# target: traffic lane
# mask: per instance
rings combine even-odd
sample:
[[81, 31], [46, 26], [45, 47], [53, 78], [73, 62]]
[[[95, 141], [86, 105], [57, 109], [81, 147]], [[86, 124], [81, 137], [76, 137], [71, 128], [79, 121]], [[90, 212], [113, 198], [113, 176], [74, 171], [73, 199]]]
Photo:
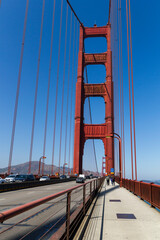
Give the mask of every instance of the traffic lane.
[[[24, 213], [14, 217], [4, 222], [4, 224], [0, 224], [0, 232], [1, 232], [11, 227], [16, 223], [18, 223], [17, 225], [5, 232], [1, 234], [0, 235], [0, 239], [8, 240], [12, 239], [33, 239], [35, 240], [40, 238], [50, 227], [52, 228], [50, 232], [49, 231], [49, 235], [52, 234], [64, 223], [66, 214], [66, 198], [66, 194], [60, 197], [35, 208]], [[79, 189], [74, 190], [71, 195], [71, 212], [72, 212], [82, 203], [83, 197], [83, 188], [79, 188]], [[86, 196], [89, 195], [90, 191], [89, 185], [87, 185], [86, 190]], [[53, 225], [58, 221], [59, 221], [58, 225]], [[31, 231], [29, 235], [27, 234]], [[24, 219], [24, 221], [21, 220]], [[60, 221], [58, 220], [61, 219]]]
[[[60, 183], [58, 184], [48, 185], [26, 189], [19, 190], [10, 192], [0, 193], [0, 212], [5, 211], [9, 209], [14, 208], [16, 207], [35, 200], [51, 195], [70, 188], [76, 186], [80, 185], [75, 182], [77, 181], [72, 181], [70, 182]], [[90, 180], [86, 180], [86, 182], [88, 181]]]

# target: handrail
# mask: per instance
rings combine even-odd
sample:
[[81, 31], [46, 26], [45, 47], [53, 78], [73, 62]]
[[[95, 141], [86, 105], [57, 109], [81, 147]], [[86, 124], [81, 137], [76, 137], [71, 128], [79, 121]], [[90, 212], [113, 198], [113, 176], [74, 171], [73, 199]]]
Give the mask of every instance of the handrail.
[[[152, 207], [156, 207], [156, 208], [160, 209], [160, 197], [159, 199], [160, 193], [160, 185], [152, 183], [148, 183], [141, 181], [132, 180], [126, 179], [122, 179], [122, 186], [132, 192], [136, 195], [140, 197], [141, 199], [146, 201], [151, 204]], [[120, 178], [116, 176], [115, 179], [118, 184], [120, 182]]]
[[33, 208], [43, 204], [47, 202], [63, 195], [73, 191], [74, 190], [86, 185], [90, 183], [90, 182], [94, 182], [96, 179], [92, 180], [87, 182], [88, 183], [81, 184], [78, 186], [73, 187], [66, 190], [62, 191], [58, 193], [53, 194], [31, 202], [14, 208], [0, 213], [0, 223], [2, 223], [8, 219], [9, 219], [20, 214], [29, 210]]

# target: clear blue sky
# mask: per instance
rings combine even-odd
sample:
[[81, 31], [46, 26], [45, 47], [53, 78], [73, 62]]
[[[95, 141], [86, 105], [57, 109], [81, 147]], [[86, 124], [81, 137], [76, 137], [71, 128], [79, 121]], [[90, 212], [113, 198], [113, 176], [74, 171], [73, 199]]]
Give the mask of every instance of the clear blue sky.
[[[160, 103], [160, 66], [159, 62], [160, 50], [160, 40], [159, 27], [160, 17], [159, 12], [160, 2], [155, 0], [153, 5], [150, 0], [136, 1], [131, 0], [132, 28], [133, 54], [134, 80], [135, 104], [137, 151], [138, 179], [160, 179], [160, 140], [159, 136], [160, 130], [159, 122], [160, 114], [159, 101]], [[18, 0], [12, 1], [6, 0], [2, 0], [0, 10], [0, 82], [1, 86], [0, 91], [0, 110], [1, 114], [0, 123], [0, 167], [4, 167], [8, 165], [9, 152], [13, 117], [18, 72], [24, 19], [26, 0]], [[28, 161], [29, 157], [30, 138], [32, 121], [34, 92], [35, 88], [40, 28], [42, 5], [42, 0], [30, 0], [29, 7], [27, 28], [25, 44], [19, 103], [12, 165]], [[33, 151], [33, 160], [38, 160], [42, 153], [43, 149], [44, 127], [46, 102], [49, 60], [53, 0], [51, 1], [46, 0], [42, 44], [41, 58], [37, 106], [35, 135]], [[95, 1], [89, 0], [70, 0], [79, 17], [85, 26], [92, 26], [96, 23], [99, 26], [107, 24], [108, 15], [108, 0]], [[53, 56], [51, 78], [51, 84], [46, 152], [46, 163], [51, 163], [55, 92], [55, 85], [57, 70], [57, 62], [59, 27], [60, 1], [56, 0], [56, 8]], [[125, 115], [126, 164], [127, 177], [131, 177], [130, 164], [130, 136], [129, 127], [128, 84], [126, 26], [125, 1], [122, 1], [123, 46]], [[100, 123], [104, 122], [104, 101], [100, 98], [91, 100], [93, 123]], [[106, 51], [106, 44], [105, 39], [86, 39], [85, 44], [86, 52], [101, 52]], [[105, 70], [103, 66], [90, 66], [88, 69], [89, 82], [104, 82]], [[84, 153], [84, 168], [91, 169], [95, 169], [95, 167], [92, 150], [92, 143], [88, 141], [85, 146]], [[59, 135], [61, 96], [62, 87], [60, 87], [58, 98], [58, 108], [55, 153], [55, 163], [58, 164]], [[103, 145], [101, 141], [96, 141], [96, 148], [99, 170], [101, 172], [101, 160], [104, 153]], [[64, 1], [64, 9], [62, 35], [62, 53], [64, 52], [64, 38], [66, 6], [66, 1]], [[85, 104], [85, 122], [87, 122], [89, 117], [87, 104]], [[60, 86], [62, 85], [62, 79], [63, 69], [60, 67]], [[61, 66], [63, 66], [63, 53], [61, 55]], [[73, 126], [72, 128], [72, 144], [73, 142]], [[66, 76], [68, 73], [68, 61], [67, 65]], [[65, 84], [65, 90], [67, 87], [67, 78]], [[61, 152], [63, 156], [64, 145]], [[73, 27], [72, 29], [72, 41], [73, 39]], [[115, 85], [117, 84], [116, 79], [114, 79]], [[74, 70], [74, 79], [76, 74]], [[66, 102], [66, 93], [65, 95], [65, 104]]]

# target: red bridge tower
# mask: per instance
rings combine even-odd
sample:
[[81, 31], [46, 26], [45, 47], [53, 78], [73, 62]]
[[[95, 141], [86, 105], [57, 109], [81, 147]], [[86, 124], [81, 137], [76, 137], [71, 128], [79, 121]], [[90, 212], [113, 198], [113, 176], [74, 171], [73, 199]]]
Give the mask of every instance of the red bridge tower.
[[[75, 117], [75, 124], [74, 147], [74, 152], [73, 173], [82, 173], [82, 160], [85, 141], [88, 139], [101, 139], [104, 144], [106, 164], [106, 172], [110, 173], [111, 168], [114, 168], [114, 142], [113, 138], [105, 138], [114, 132], [113, 119], [113, 93], [112, 70], [112, 63], [111, 40], [111, 25], [107, 24], [106, 26], [100, 27], [95, 26], [90, 28], [81, 26], [80, 29], [79, 52], [78, 59], [78, 71], [76, 87], [76, 94]], [[84, 124], [83, 120], [84, 112], [84, 102], [86, 97], [103, 97], [105, 102], [105, 123], [101, 124]], [[106, 70], [106, 78], [105, 83], [97, 84], [88, 84], [84, 83], [84, 67], [92, 64], [101, 64], [105, 66]], [[97, 54], [88, 54], [84, 52], [84, 39], [90, 37], [105, 37], [107, 41], [107, 52]]]

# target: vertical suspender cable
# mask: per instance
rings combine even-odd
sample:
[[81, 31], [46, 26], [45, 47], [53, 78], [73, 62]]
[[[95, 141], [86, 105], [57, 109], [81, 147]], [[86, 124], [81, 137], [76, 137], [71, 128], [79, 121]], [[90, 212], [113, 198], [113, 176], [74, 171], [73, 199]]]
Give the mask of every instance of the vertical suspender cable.
[[[56, 125], [57, 113], [57, 105], [58, 89], [59, 75], [60, 59], [61, 42], [61, 37], [62, 27], [62, 23], [63, 7], [63, 0], [61, 2], [61, 8], [60, 23], [59, 41], [58, 55], [58, 59], [57, 74], [56, 89], [56, 93], [55, 106], [54, 121], [54, 125], [53, 138], [53, 142], [52, 157], [52, 166], [53, 168], [54, 158], [54, 154], [55, 138]], [[60, 172], [60, 161], [59, 163], [59, 174]], [[52, 174], [53, 176], [53, 172], [52, 170]]]
[[134, 100], [134, 92], [133, 77], [133, 62], [132, 47], [132, 39], [131, 24], [131, 15], [130, 0], [129, 1], [129, 16], [130, 32], [130, 44], [131, 60], [131, 69], [132, 85], [132, 99], [133, 115], [133, 126], [134, 142], [134, 151], [135, 167], [135, 180], [137, 180], [137, 167], [136, 152], [136, 141], [135, 126], [135, 115]]
[[127, 30], [127, 42], [128, 58], [128, 73], [129, 89], [129, 100], [130, 116], [130, 130], [131, 146], [131, 160], [132, 176], [132, 180], [134, 179], [133, 170], [133, 150], [132, 135], [132, 118], [131, 103], [131, 93], [130, 78], [130, 63], [129, 58], [130, 60], [129, 56], [130, 58], [129, 53], [129, 37], [128, 22], [128, 4], [127, 0], [126, 1], [126, 14]]
[[[112, 44], [113, 60], [113, 83], [115, 80], [115, 76], [116, 70], [115, 65], [116, 67], [115, 61], [115, 57], [116, 53], [115, 48], [115, 38], [116, 34], [115, 36], [116, 30], [116, 13], [115, 15], [116, 10], [115, 6], [116, 2], [114, 0], [111, 5], [111, 17], [112, 15], [111, 20], [112, 21], [111, 23], [112, 29], [111, 27], [112, 31], [111, 32], [112, 36], [111, 34], [112, 40]], [[116, 146], [115, 150], [117, 153], [117, 155], [118, 156], [119, 156], [119, 145], [117, 145], [117, 141], [114, 142], [114, 143]], [[117, 165], [117, 173], [119, 170], [119, 161], [118, 157], [117, 158], [117, 161], [115, 165]], [[118, 115], [118, 110], [117, 113]], [[115, 118], [116, 120], [116, 115]], [[117, 122], [119, 122], [118, 120]]]
[[[122, 122], [122, 77], [121, 70], [122, 72], [121, 65], [121, 36], [120, 21], [120, 0], [118, 0], [118, 24], [119, 40], [119, 72], [120, 88], [120, 118], [121, 138], [123, 137], [122, 134], [123, 130], [122, 127], [123, 129], [122, 125], [123, 127]], [[122, 154], [123, 156], [123, 152], [122, 150]], [[123, 139], [122, 140], [123, 142]]]
[[122, 48], [122, 24], [121, 9], [121, 0], [120, 1], [120, 27], [121, 31], [120, 29], [121, 33], [121, 66], [122, 82], [122, 127], [123, 131], [122, 133], [122, 137], [123, 143], [122, 141], [123, 147], [123, 163], [124, 169], [123, 174], [124, 172], [124, 179], [125, 177], [125, 142], [124, 127], [124, 98], [123, 83], [123, 63]]
[[21, 77], [22, 68], [23, 56], [24, 49], [25, 37], [27, 23], [27, 19], [28, 11], [29, 0], [27, 0], [26, 5], [25, 17], [24, 24], [23, 34], [22, 43], [21, 51], [20, 62], [19, 68], [18, 81], [17, 86], [16, 99], [15, 103], [14, 114], [12, 130], [11, 142], [10, 149], [9, 159], [8, 168], [8, 174], [10, 174], [11, 170], [11, 165], [13, 152], [14, 138], [15, 134], [15, 130], [17, 115], [18, 104], [19, 96], [20, 85]]
[[[75, 62], [74, 60], [75, 64], [75, 68], [74, 66], [75, 70], [74, 68], [75, 76], [75, 84], [76, 82], [76, 71], [78, 63], [78, 31], [79, 27], [78, 29], [79, 23], [77, 20], [77, 27], [76, 40], [74, 41], [76, 41], [75, 56]], [[70, 140], [70, 144], [71, 144], [73, 136], [74, 135], [71, 135]], [[69, 163], [69, 167], [71, 170], [71, 160]], [[72, 108], [71, 117], [73, 114], [73, 106]], [[73, 148], [72, 149], [72, 160], [73, 158]], [[72, 128], [74, 129], [74, 123]], [[72, 163], [73, 165], [73, 160]], [[74, 102], [73, 100], [72, 102]], [[71, 145], [73, 146], [73, 144]], [[71, 129], [70, 130], [71, 132]], [[69, 159], [70, 161], [70, 158]]]
[[66, 111], [66, 116], [65, 131], [65, 144], [64, 148], [65, 146], [64, 153], [64, 163], [66, 163], [66, 157], [67, 143], [68, 129], [67, 124], [68, 126], [68, 115], [69, 99], [69, 88], [70, 76], [70, 72], [71, 56], [71, 50], [72, 34], [72, 10], [71, 12], [70, 28], [70, 36], [69, 43], [70, 41], [69, 46], [69, 54], [68, 69], [68, 76], [67, 91], [67, 99], [66, 108], [67, 106]]
[[[52, 23], [52, 27], [51, 40], [50, 55], [49, 69], [48, 84], [47, 96], [46, 111], [45, 124], [44, 139], [43, 152], [43, 156], [45, 156], [46, 141], [47, 125], [48, 117], [48, 113], [49, 97], [50, 85], [51, 69], [52, 56], [53, 42], [54, 25], [55, 10], [55, 6], [56, 0], [54, 0], [53, 12]], [[42, 174], [43, 176], [44, 168], [44, 160], [43, 158], [42, 170]]]
[[117, 0], [119, 1], [119, 58], [120, 78], [121, 78], [120, 83], [121, 88], [120, 91], [121, 99], [120, 97], [121, 104], [120, 102], [121, 108], [121, 129], [122, 145], [123, 161], [123, 175], [125, 179], [125, 144], [124, 127], [124, 106], [123, 89], [123, 66], [122, 49], [122, 26], [121, 9], [121, 0]]
[[75, 44], [75, 17], [74, 19], [74, 24], [73, 39], [73, 53], [72, 68], [72, 74], [71, 89], [71, 103], [70, 116], [70, 120], [69, 135], [69, 146], [68, 161], [68, 167], [70, 167], [70, 163], [71, 147], [71, 132], [72, 116], [72, 109], [73, 105], [72, 107], [73, 103], [72, 105], [73, 93], [73, 86], [74, 80], [73, 82], [74, 78], [74, 60], [75, 54], [74, 50]]
[[34, 106], [33, 115], [32, 128], [31, 139], [30, 150], [29, 161], [29, 165], [28, 174], [32, 173], [31, 172], [31, 163], [32, 159], [33, 143], [34, 136], [35, 120], [36, 111], [37, 101], [37, 95], [38, 89], [39, 73], [40, 60], [41, 50], [42, 37], [43, 27], [44, 12], [45, 6], [45, 0], [43, 0], [42, 15], [41, 23], [40, 38], [39, 45], [38, 62], [37, 69], [36, 84], [35, 93]]
[[67, 8], [66, 19], [66, 23], [65, 38], [65, 44], [64, 59], [64, 63], [63, 76], [63, 80], [62, 95], [62, 99], [61, 114], [61, 119], [60, 132], [60, 136], [59, 151], [59, 162], [61, 162], [61, 150], [62, 134], [62, 126], [63, 116], [64, 100], [64, 88], [65, 78], [66, 62], [66, 57], [67, 41], [67, 34], [68, 18], [68, 5], [67, 3]]

